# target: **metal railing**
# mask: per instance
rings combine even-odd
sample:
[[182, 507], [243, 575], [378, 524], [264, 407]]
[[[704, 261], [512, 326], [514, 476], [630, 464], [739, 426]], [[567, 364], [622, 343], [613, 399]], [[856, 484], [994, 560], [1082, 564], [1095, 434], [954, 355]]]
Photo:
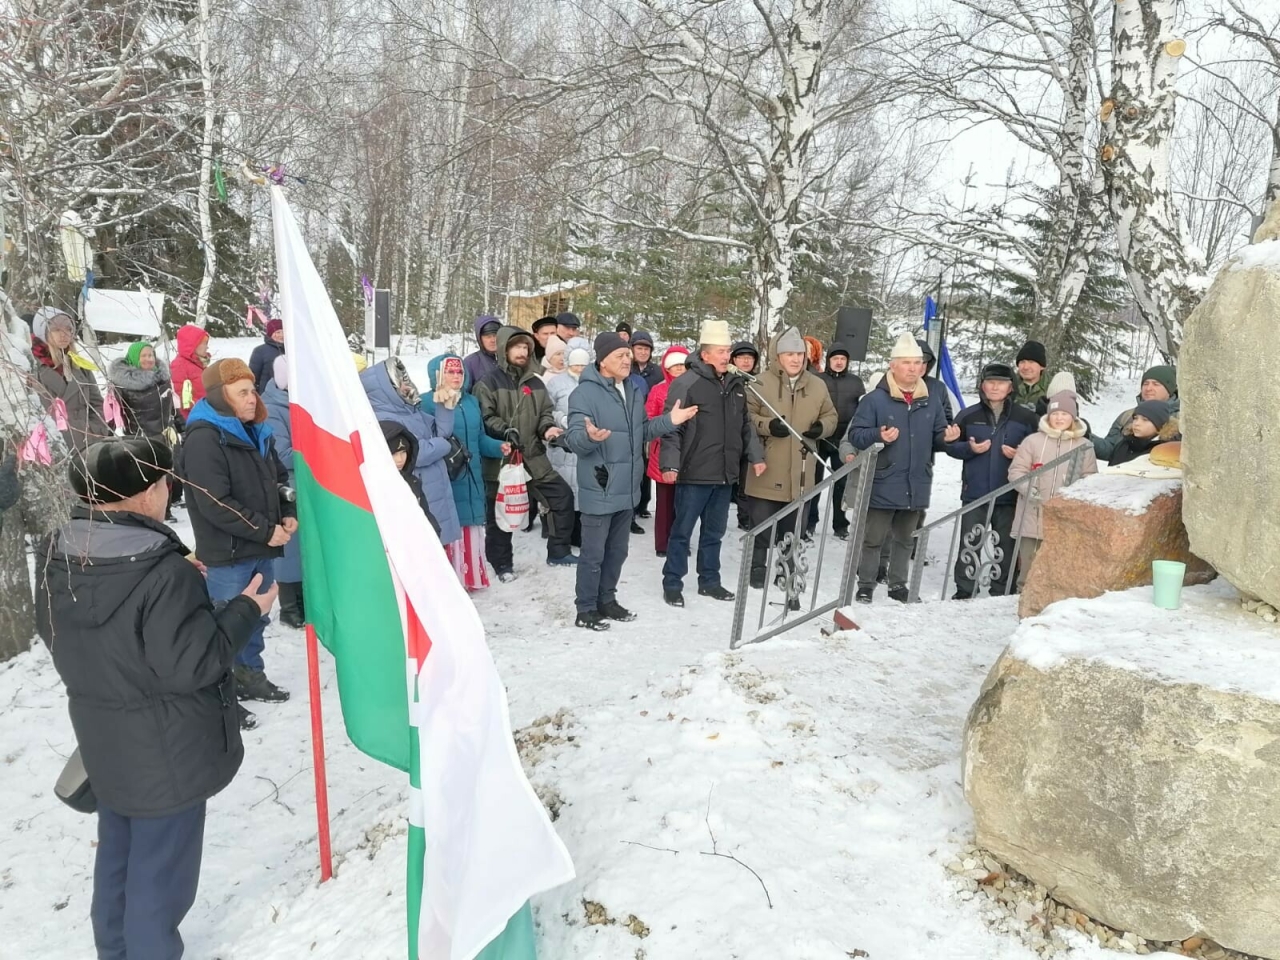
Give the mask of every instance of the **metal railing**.
[[[733, 617], [730, 647], [734, 650], [745, 644], [761, 642], [850, 603], [854, 589], [876, 460], [882, 445], [876, 444], [836, 470], [800, 498], [741, 536], [743, 551]], [[848, 506], [850, 524], [835, 588], [827, 599], [819, 598], [824, 576], [824, 560], [833, 509], [843, 509], [843, 504], [835, 504], [834, 487], [842, 480], [846, 481], [843, 500]], [[769, 537], [763, 589], [749, 590], [754, 542], [760, 534]], [[814, 544], [803, 539], [810, 502], [830, 491], [821, 514]], [[758, 608], [752, 634], [744, 636], [748, 606]], [[829, 589], [837, 577], [827, 575], [826, 584]]]
[[[1011, 493], [1031, 498], [1037, 481], [1050, 471], [1061, 471], [1061, 483], [1055, 476], [1055, 488], [1059, 489], [1079, 479], [1082, 460], [1089, 446], [1082, 445], [1018, 479], [999, 488], [947, 515], [922, 526], [916, 531], [909, 591], [910, 601], [918, 601], [925, 566], [928, 561], [928, 546], [931, 533], [949, 523], [955, 523], [944, 568], [939, 599], [947, 599], [948, 583], [955, 581], [958, 591], [973, 598], [1015, 593], [1019, 553], [1024, 534], [1025, 520], [1014, 530], [1013, 505], [996, 502]], [[957, 571], [971, 587], [965, 592], [957, 578]]]

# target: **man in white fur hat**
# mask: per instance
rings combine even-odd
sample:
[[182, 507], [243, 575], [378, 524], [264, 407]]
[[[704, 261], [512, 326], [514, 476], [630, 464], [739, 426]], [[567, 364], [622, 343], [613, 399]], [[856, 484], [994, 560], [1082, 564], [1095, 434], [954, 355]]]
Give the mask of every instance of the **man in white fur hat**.
[[684, 607], [683, 581], [688, 569], [691, 536], [694, 525], [701, 522], [696, 564], [699, 595], [730, 602], [736, 596], [722, 586], [720, 575], [720, 547], [727, 525], [734, 484], [738, 481], [744, 458], [758, 477], [765, 471], [764, 452], [746, 411], [745, 380], [729, 373], [732, 342], [727, 321], [707, 320], [701, 328], [697, 355], [690, 359], [685, 373], [671, 382], [665, 406], [666, 414], [676, 408], [698, 406], [699, 416], [685, 422], [678, 431], [663, 438], [659, 453], [663, 482], [675, 484], [675, 514], [663, 570], [664, 601], [673, 606]]
[[877, 461], [858, 572], [857, 602], [872, 602], [883, 542], [891, 535], [893, 544], [889, 568], [889, 597], [904, 603], [908, 598], [907, 578], [913, 535], [930, 501], [932, 477], [931, 454], [959, 437], [960, 428], [948, 425], [944, 401], [924, 382], [925, 359], [916, 339], [904, 332], [893, 345], [887, 375], [861, 400], [848, 433], [854, 449], [865, 450], [877, 443], [884, 444]]

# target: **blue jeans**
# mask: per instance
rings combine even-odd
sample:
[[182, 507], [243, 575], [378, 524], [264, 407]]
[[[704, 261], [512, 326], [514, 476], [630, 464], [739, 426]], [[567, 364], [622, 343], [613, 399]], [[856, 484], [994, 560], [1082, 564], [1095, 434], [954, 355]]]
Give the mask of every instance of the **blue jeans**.
[[720, 549], [727, 525], [733, 485], [688, 484], [678, 482], [675, 486], [674, 521], [668, 541], [667, 556], [663, 569], [663, 590], [681, 590], [687, 573], [692, 533], [695, 524], [701, 520], [701, 529], [698, 543], [696, 566], [699, 588], [720, 587]]
[[188, 809], [168, 816], [153, 818], [125, 817], [98, 804], [98, 842], [94, 872], [91, 920], [98, 960], [123, 960], [140, 957], [149, 960], [179, 960], [185, 950], [178, 928], [195, 900], [201, 864], [206, 805], [203, 801]]
[[[230, 601], [243, 592], [255, 574], [263, 574], [261, 589], [266, 590], [275, 580], [275, 560], [267, 558], [240, 561], [226, 566], [209, 566], [206, 581], [209, 596], [216, 602]], [[270, 620], [270, 616], [262, 616], [248, 643], [237, 656], [236, 663], [256, 671], [263, 671], [264, 631]]]

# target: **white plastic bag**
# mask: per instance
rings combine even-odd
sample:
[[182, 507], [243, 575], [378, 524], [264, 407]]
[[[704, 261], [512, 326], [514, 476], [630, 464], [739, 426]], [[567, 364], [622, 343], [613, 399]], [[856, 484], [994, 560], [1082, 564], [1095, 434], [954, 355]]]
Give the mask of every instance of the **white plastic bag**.
[[495, 521], [499, 529], [511, 533], [523, 530], [527, 524], [530, 505], [527, 483], [529, 476], [523, 465], [522, 456], [518, 453], [513, 453], [509, 462], [503, 465], [498, 476], [498, 488], [495, 505]]

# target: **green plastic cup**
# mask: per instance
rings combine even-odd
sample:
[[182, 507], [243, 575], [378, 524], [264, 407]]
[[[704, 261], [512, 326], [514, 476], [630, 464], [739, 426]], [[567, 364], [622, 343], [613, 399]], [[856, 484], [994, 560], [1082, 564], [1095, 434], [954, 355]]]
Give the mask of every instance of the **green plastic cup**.
[[1155, 607], [1176, 611], [1180, 606], [1181, 593], [1186, 571], [1186, 564], [1178, 561], [1156, 560], [1152, 562], [1153, 592], [1153, 600]]

